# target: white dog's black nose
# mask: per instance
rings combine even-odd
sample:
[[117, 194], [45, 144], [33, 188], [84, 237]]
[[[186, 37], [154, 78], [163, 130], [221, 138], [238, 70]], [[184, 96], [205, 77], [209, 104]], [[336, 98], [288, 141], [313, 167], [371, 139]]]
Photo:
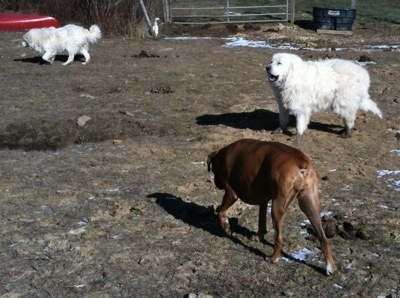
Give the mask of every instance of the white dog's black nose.
[[271, 65], [267, 65], [269, 66], [265, 66], [267, 67], [265, 68], [267, 73], [269, 76], [269, 80], [270, 82], [274, 82], [278, 81], [279, 77], [278, 75], [273, 75], [271, 72]]

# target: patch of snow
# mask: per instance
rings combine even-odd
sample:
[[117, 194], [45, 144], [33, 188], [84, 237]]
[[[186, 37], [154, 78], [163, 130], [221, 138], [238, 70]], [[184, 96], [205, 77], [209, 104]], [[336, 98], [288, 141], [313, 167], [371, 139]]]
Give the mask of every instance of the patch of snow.
[[191, 164], [196, 165], [206, 165], [206, 162], [202, 161], [198, 162], [191, 162]]
[[86, 226], [87, 224], [87, 222], [83, 220], [82, 221], [78, 221], [76, 224], [76, 225], [81, 226]]
[[384, 170], [378, 170], [377, 173], [377, 177], [378, 179], [385, 178], [388, 183], [389, 188], [390, 187], [394, 187], [394, 190], [398, 192], [400, 192], [400, 170], [388, 170], [382, 169]]
[[330, 216], [334, 213], [331, 211], [323, 211], [322, 213], [321, 211], [321, 216]]
[[392, 150], [389, 152], [395, 152], [399, 157], [400, 155], [400, 148]]
[[85, 227], [82, 227], [74, 230], [70, 230], [68, 233], [68, 234], [73, 235], [78, 235], [82, 234], [86, 232]]
[[[306, 259], [309, 255], [313, 253], [314, 252], [306, 248], [303, 248], [299, 250], [292, 253], [291, 256], [292, 257], [297, 260], [302, 261]], [[291, 260], [289, 258], [283, 257], [281, 259], [286, 262], [291, 262]]]
[[338, 289], [342, 290], [343, 288], [344, 287], [337, 284], [334, 284], [333, 286]]
[[18, 244], [24, 244], [28, 242], [28, 240], [22, 239], [20, 240], [19, 240], [15, 243], [10, 245], [9, 247], [13, 247], [17, 245]]
[[350, 186], [348, 185], [346, 185], [340, 190], [345, 191], [350, 191]]
[[[193, 40], [209, 40], [214, 39], [225, 40], [229, 41], [222, 47], [231, 48], [240, 47], [263, 48], [283, 50], [291, 50], [296, 51], [300, 50], [321, 51], [326, 51], [330, 49], [326, 48], [318, 48], [306, 47], [295, 44], [287, 43], [271, 44], [266, 41], [258, 40], [248, 40], [241, 37], [226, 38], [212, 37], [195, 37], [165, 37], [166, 40], [188, 41]], [[366, 52], [400, 51], [400, 45], [367, 45], [357, 48], [335, 48], [336, 51], [343, 51], [348, 50]], [[372, 61], [367, 62], [356, 62], [362, 64], [376, 63]]]

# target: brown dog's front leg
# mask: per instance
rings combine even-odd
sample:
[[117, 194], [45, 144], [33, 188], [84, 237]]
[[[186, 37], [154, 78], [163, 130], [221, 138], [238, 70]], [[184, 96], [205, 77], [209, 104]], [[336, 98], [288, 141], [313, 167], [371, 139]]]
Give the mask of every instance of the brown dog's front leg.
[[226, 214], [227, 210], [236, 202], [237, 198], [237, 197], [234, 192], [230, 189], [226, 189], [225, 192], [222, 203], [221, 204], [217, 209], [218, 214], [221, 226], [225, 232], [229, 234], [231, 232], [228, 218]]
[[267, 214], [267, 204], [261, 204], [259, 207], [259, 214], [258, 229], [258, 233], [257, 233], [259, 241], [262, 242], [265, 240], [265, 236], [267, 232], [267, 224], [266, 220]]

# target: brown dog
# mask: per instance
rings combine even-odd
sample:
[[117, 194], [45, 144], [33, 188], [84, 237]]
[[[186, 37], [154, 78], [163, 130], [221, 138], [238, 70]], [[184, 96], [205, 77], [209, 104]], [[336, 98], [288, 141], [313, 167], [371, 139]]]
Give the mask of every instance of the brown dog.
[[328, 240], [323, 230], [320, 215], [320, 207], [317, 176], [311, 161], [304, 153], [287, 145], [275, 142], [267, 142], [250, 139], [242, 139], [210, 154], [207, 161], [209, 172], [212, 167], [216, 187], [225, 191], [222, 203], [217, 209], [221, 226], [226, 232], [230, 231], [228, 219], [226, 212], [239, 198], [246, 203], [259, 206], [259, 220], [258, 237], [262, 242], [266, 233], [266, 218], [268, 201], [272, 199], [272, 220], [275, 233], [274, 242], [274, 252], [270, 259], [271, 264], [277, 262], [280, 258], [282, 247], [282, 223], [289, 204], [297, 197], [301, 209], [306, 215], [310, 221], [320, 242], [327, 265], [325, 274], [329, 275], [336, 271]]

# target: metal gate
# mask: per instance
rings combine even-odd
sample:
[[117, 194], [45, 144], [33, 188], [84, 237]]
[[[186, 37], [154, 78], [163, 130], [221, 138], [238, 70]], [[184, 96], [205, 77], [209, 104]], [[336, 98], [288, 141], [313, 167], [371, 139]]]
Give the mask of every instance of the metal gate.
[[289, 16], [292, 23], [294, 22], [294, 14], [295, 0], [163, 0], [164, 12], [164, 20], [177, 24], [213, 24], [236, 23], [255, 23], [278, 22], [285, 22], [289, 21]]

